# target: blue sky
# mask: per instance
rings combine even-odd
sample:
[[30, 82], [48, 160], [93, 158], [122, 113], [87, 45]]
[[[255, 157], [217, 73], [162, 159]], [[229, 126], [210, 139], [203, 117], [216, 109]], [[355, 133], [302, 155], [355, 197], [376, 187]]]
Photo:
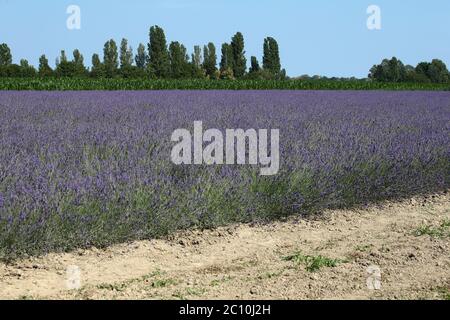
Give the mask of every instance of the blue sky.
[[[407, 64], [415, 64], [421, 61], [439, 58], [450, 65], [450, 0], [409, 1], [391, 0], [308, 0], [130, 0], [126, 1], [116, 0], [0, 0], [0, 43], [5, 42], [11, 47], [15, 62], [24, 57], [36, 66], [41, 54], [45, 53], [52, 64], [62, 48], [71, 56], [72, 49], [79, 48], [89, 66], [93, 52], [102, 53], [103, 43], [113, 37], [118, 43], [122, 37], [126, 37], [135, 50], [139, 42], [147, 43], [149, 26], [157, 24], [164, 28], [168, 41], [180, 41], [191, 51], [195, 44], [203, 45], [210, 41], [214, 42], [220, 51], [221, 43], [228, 41], [236, 31], [241, 31], [245, 36], [247, 56], [254, 55], [261, 59], [263, 38], [267, 36], [274, 36], [279, 42], [283, 67], [287, 69], [289, 75], [316, 74], [331, 76], [352, 76], [365, 77], [370, 67], [385, 57], [396, 56]], [[81, 8], [81, 30], [68, 30], [66, 26], [66, 8], [73, 3]], [[367, 30], [367, 7], [373, 4], [381, 8], [382, 30]]]

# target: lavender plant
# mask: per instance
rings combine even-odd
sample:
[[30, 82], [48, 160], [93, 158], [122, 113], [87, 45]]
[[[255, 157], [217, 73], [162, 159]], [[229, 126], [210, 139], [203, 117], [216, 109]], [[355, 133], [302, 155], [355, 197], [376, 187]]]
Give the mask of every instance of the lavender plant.
[[[449, 189], [450, 182], [450, 92], [283, 91], [223, 91], [15, 92], [0, 92], [0, 257], [5, 259], [92, 246], [100, 247], [119, 242], [163, 236], [174, 230], [192, 227], [212, 227], [234, 222], [266, 221], [293, 214], [309, 214], [327, 208], [339, 208]], [[170, 162], [171, 134], [176, 128], [187, 128], [200, 119], [206, 128], [280, 128], [281, 167], [278, 175], [265, 177], [258, 175], [259, 168], [252, 166], [176, 166]]]

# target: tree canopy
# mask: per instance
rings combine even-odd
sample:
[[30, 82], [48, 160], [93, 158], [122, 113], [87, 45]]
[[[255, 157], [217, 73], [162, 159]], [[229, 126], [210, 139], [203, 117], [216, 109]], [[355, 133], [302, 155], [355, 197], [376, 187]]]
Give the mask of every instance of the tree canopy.
[[[173, 41], [168, 44], [164, 30], [156, 25], [150, 28], [148, 45], [139, 42], [135, 56], [132, 48], [127, 39], [123, 38], [118, 46], [114, 39], [107, 40], [103, 47], [103, 59], [96, 53], [92, 56], [90, 68], [85, 67], [83, 54], [77, 48], [73, 52], [73, 59], [69, 60], [64, 49], [60, 51], [53, 70], [45, 54], [40, 56], [37, 70], [26, 60], [22, 59], [19, 64], [14, 64], [11, 51], [6, 43], [0, 44], [0, 77], [73, 77], [112, 78], [116, 77], [127, 78], [169, 79], [194, 79], [205, 78], [213, 80], [253, 79], [282, 80], [287, 78], [286, 70], [282, 68], [279, 45], [276, 39], [270, 36], [265, 38], [263, 42], [263, 55], [260, 60], [255, 56], [251, 56], [248, 69], [244, 36], [241, 32], [237, 32], [231, 37], [230, 42], [222, 43], [219, 53], [214, 43], [210, 42], [204, 45], [195, 45], [190, 52], [181, 42]], [[434, 59], [430, 62], [420, 62], [416, 66], [406, 65], [394, 56], [390, 59], [384, 59], [370, 69], [368, 77], [371, 81], [385, 82], [450, 83], [450, 74], [446, 65], [442, 60]], [[308, 78], [311, 79], [322, 78], [318, 76]]]
[[447, 67], [443, 61], [434, 58], [431, 63], [425, 62], [420, 62], [415, 68], [411, 66], [403, 64], [401, 60], [394, 57], [390, 59], [384, 59], [381, 64], [375, 65], [370, 69], [369, 78], [377, 81], [386, 82], [422, 82], [445, 83], [450, 81], [450, 76]]

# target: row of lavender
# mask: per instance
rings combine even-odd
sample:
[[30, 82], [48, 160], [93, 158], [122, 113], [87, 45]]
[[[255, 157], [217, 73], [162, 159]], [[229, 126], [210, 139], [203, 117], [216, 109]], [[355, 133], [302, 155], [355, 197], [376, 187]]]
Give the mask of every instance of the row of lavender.
[[[174, 230], [193, 226], [208, 227], [234, 222], [259, 221], [274, 219], [291, 214], [308, 214], [327, 208], [343, 207], [449, 189], [450, 182], [450, 92], [394, 92], [248, 91], [234, 92], [230, 91], [186, 92], [178, 91], [142, 92], [0, 92], [0, 259], [91, 246], [102, 246], [117, 242], [162, 236]], [[176, 166], [170, 162], [171, 133], [178, 128], [190, 128], [195, 120], [202, 120], [205, 128], [251, 128], [280, 129], [281, 168], [277, 176], [259, 177], [259, 168], [252, 166]]]

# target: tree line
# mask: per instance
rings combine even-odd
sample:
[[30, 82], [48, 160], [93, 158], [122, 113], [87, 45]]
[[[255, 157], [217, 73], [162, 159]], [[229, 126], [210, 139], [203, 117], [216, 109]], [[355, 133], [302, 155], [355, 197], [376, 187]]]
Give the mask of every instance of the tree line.
[[[247, 71], [247, 62], [244, 37], [242, 33], [238, 32], [232, 37], [230, 42], [221, 44], [220, 61], [215, 45], [211, 42], [204, 46], [194, 46], [193, 53], [189, 55], [185, 46], [178, 41], [174, 41], [168, 44], [163, 29], [158, 26], [151, 26], [149, 33], [149, 41], [147, 45], [140, 43], [135, 55], [127, 39], [122, 39], [119, 46], [113, 39], [107, 41], [104, 45], [102, 58], [96, 53], [92, 56], [90, 69], [84, 65], [84, 57], [78, 49], [74, 49], [71, 60], [63, 49], [55, 62], [56, 67], [52, 69], [46, 56], [42, 55], [39, 59], [39, 65], [37, 69], [25, 59], [21, 59], [19, 64], [13, 64], [11, 51], [7, 44], [0, 44], [0, 77], [16, 77], [20, 78], [39, 77], [43, 78], [56, 77], [81, 78], [85, 77], [98, 78], [136, 78], [159, 79], [269, 79], [281, 80], [287, 78], [285, 69], [281, 67], [279, 47], [277, 41], [271, 37], [264, 38], [262, 66], [257, 57], [252, 56], [250, 60], [250, 67]], [[421, 62], [415, 67], [405, 64], [394, 56], [392, 59], [385, 59], [379, 64], [372, 67], [369, 72], [369, 79], [380, 82], [443, 83], [450, 83], [450, 74], [444, 62], [436, 58], [430, 62]], [[310, 80], [317, 77], [305, 77]]]
[[450, 74], [444, 62], [438, 59], [434, 59], [430, 62], [421, 62], [415, 67], [408, 65], [404, 65], [403, 62], [395, 57], [391, 59], [384, 59], [381, 64], [375, 65], [370, 69], [369, 78], [382, 82], [401, 82], [424, 83], [446, 83], [450, 82]]
[[166, 37], [163, 29], [158, 26], [151, 26], [149, 34], [149, 42], [146, 47], [142, 42], [137, 48], [137, 52], [133, 55], [133, 50], [126, 39], [122, 39], [119, 46], [113, 39], [107, 41], [103, 48], [103, 60], [98, 53], [93, 54], [90, 68], [85, 67], [84, 58], [78, 49], [73, 50], [73, 59], [68, 58], [66, 53], [63, 49], [56, 61], [56, 67], [52, 69], [46, 56], [40, 56], [38, 70], [23, 58], [19, 64], [13, 64], [11, 51], [7, 44], [0, 44], [0, 77], [55, 77], [130, 78], [173, 79], [205, 78], [212, 79], [286, 79], [286, 71], [281, 67], [279, 47], [277, 41], [271, 37], [264, 38], [262, 66], [254, 55], [250, 58], [251, 66], [247, 71], [247, 63], [243, 33], [238, 32], [234, 35], [229, 43], [223, 43], [221, 49], [221, 58], [218, 64], [218, 55], [215, 45], [211, 42], [203, 47], [195, 46], [191, 57], [187, 52], [187, 48], [176, 40], [167, 45]]

